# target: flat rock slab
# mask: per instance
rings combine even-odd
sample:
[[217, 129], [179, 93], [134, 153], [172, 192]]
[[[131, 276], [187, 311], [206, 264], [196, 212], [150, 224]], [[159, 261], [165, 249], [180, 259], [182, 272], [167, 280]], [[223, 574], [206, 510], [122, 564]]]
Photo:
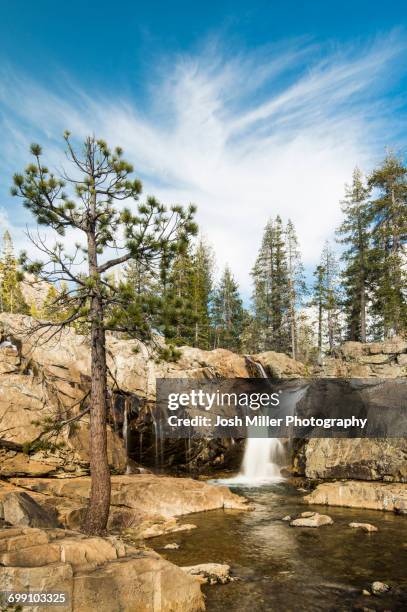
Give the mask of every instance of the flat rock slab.
[[[188, 478], [178, 478], [148, 474], [112, 476], [112, 491], [111, 502], [113, 506], [117, 506], [138, 509], [144, 513], [158, 514], [166, 518], [198, 512], [222, 508], [245, 510], [249, 508], [247, 501], [244, 497], [234, 494], [225, 486], [217, 486]], [[11, 482], [26, 489], [57, 497], [65, 497], [86, 503], [90, 489], [90, 477], [85, 477], [65, 479], [36, 478], [13, 478]]]

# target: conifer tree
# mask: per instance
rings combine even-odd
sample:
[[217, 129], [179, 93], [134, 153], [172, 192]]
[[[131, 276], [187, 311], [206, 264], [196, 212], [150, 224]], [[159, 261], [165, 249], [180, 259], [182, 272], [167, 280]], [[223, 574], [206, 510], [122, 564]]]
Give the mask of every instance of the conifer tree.
[[[30, 262], [25, 254], [22, 258], [26, 271], [36, 275], [47, 282], [56, 283], [67, 281], [69, 285], [58, 293], [54, 305], [60, 304], [69, 314], [63, 321], [39, 323], [37, 328], [49, 328], [51, 337], [69, 325], [80, 324], [89, 333], [91, 350], [90, 427], [89, 435], [91, 482], [90, 496], [83, 526], [85, 532], [96, 535], [105, 534], [110, 505], [110, 476], [108, 463], [106, 427], [108, 400], [105, 336], [107, 330], [122, 331], [140, 339], [151, 336], [151, 314], [150, 304], [137, 295], [129, 284], [124, 282], [113, 284], [109, 276], [114, 269], [134, 259], [154, 269], [166, 270], [174, 257], [182, 253], [196, 227], [192, 220], [195, 208], [190, 206], [186, 211], [177, 205], [168, 210], [153, 197], [148, 197], [145, 203], [137, 203], [142, 189], [140, 180], [132, 178], [133, 167], [124, 158], [121, 148], [110, 149], [104, 141], [89, 136], [80, 149], [75, 149], [67, 131], [64, 136], [71, 175], [65, 170], [59, 175], [52, 174], [43, 163], [41, 147], [36, 144], [31, 146], [33, 161], [23, 173], [14, 175], [13, 195], [21, 197], [25, 206], [32, 212], [39, 225], [45, 225], [54, 230], [56, 236], [64, 236], [68, 229], [78, 235], [78, 242], [71, 247], [58, 240], [54, 245], [39, 234], [31, 240], [45, 256], [45, 260]], [[122, 206], [121, 202], [133, 205], [135, 212]], [[118, 249], [119, 255], [111, 257]]]
[[325, 302], [325, 285], [324, 281], [325, 273], [324, 268], [321, 264], [316, 267], [314, 274], [314, 283], [312, 289], [312, 300], [310, 305], [316, 307], [317, 311], [317, 339], [318, 357], [321, 357], [323, 344], [323, 326]]
[[261, 336], [259, 344], [259, 350], [274, 350], [289, 353], [290, 349], [289, 306], [289, 280], [287, 254], [284, 232], [281, 219], [278, 215], [274, 221], [269, 221], [266, 225], [260, 250], [252, 274], [254, 281], [254, 288], [253, 301], [255, 316], [258, 327], [261, 331]]
[[192, 308], [195, 320], [195, 325], [193, 342], [193, 346], [205, 349], [209, 349], [211, 345], [211, 327], [210, 312], [213, 287], [214, 263], [215, 261], [213, 251], [206, 241], [201, 237], [195, 249], [193, 256]]
[[302, 302], [303, 297], [306, 293], [306, 289], [304, 273], [298, 241], [294, 224], [289, 219], [286, 228], [286, 243], [287, 257], [288, 279], [288, 299], [289, 307], [288, 312], [290, 332], [291, 355], [293, 359], [297, 359], [298, 347], [298, 328], [297, 324], [298, 310]]
[[10, 233], [6, 231], [3, 236], [3, 248], [0, 263], [0, 304], [2, 312], [19, 313], [27, 314], [29, 310], [22, 293], [21, 286], [21, 276], [19, 272], [16, 258], [14, 254], [14, 250], [12, 240]]
[[311, 304], [317, 308], [318, 334], [318, 352], [320, 357], [326, 340], [326, 342], [331, 352], [335, 345], [340, 339], [341, 330], [340, 321], [340, 302], [339, 279], [339, 267], [334, 253], [328, 241], [326, 241], [321, 256], [321, 260], [314, 273], [314, 281]]
[[241, 298], [240, 298], [238, 286], [228, 266], [227, 265], [214, 293], [212, 311], [212, 318], [214, 329], [214, 348], [224, 348], [232, 351], [239, 352], [241, 348], [241, 338], [243, 330], [244, 320], [244, 312]]
[[345, 263], [345, 268], [342, 276], [342, 280], [345, 293], [344, 304], [347, 323], [347, 336], [349, 340], [366, 342], [367, 332], [367, 310], [369, 275], [370, 225], [368, 205], [369, 188], [364, 184], [361, 171], [356, 167], [353, 173], [352, 185], [345, 185], [345, 197], [341, 204], [341, 208], [345, 217], [337, 232], [340, 237], [339, 242], [346, 244], [347, 248], [341, 258]]
[[321, 263], [324, 273], [325, 307], [327, 318], [327, 330], [329, 350], [332, 351], [335, 344], [340, 338], [340, 332], [339, 309], [340, 302], [339, 289], [339, 267], [334, 253], [328, 241], [326, 241], [321, 258]]
[[193, 307], [194, 273], [194, 264], [190, 244], [187, 249], [175, 258], [167, 273], [163, 269], [162, 311], [158, 313], [159, 327], [161, 328], [166, 339], [179, 346], [184, 345], [192, 345], [195, 335], [196, 314]]
[[369, 210], [372, 226], [372, 240], [373, 244], [370, 260], [373, 301], [373, 312], [376, 316], [378, 324], [376, 331], [378, 336], [390, 337], [395, 334], [405, 334], [407, 330], [406, 264], [407, 222], [407, 168], [395, 155], [389, 154], [380, 167], [373, 171], [369, 179], [369, 185], [376, 190], [377, 197], [370, 202]]
[[124, 273], [126, 280], [134, 290], [135, 294], [141, 296], [141, 295], [158, 294], [159, 292], [159, 279], [155, 270], [152, 270], [145, 262], [134, 260], [132, 260], [125, 266]]

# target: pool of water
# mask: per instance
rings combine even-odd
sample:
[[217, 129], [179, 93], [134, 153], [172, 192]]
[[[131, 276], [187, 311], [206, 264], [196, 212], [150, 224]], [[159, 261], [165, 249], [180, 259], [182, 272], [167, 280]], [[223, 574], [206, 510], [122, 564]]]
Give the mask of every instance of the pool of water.
[[[239, 580], [225, 585], [218, 585], [204, 588], [208, 612], [258, 612], [262, 611], [299, 612], [366, 610], [389, 611], [407, 610], [407, 517], [376, 511], [303, 505], [299, 491], [284, 482], [254, 488], [239, 487], [235, 490], [249, 498], [255, 505], [255, 510], [251, 512], [220, 510], [188, 516], [186, 522], [193, 522], [198, 528], [190, 532], [178, 533], [151, 540], [147, 543], [176, 565], [190, 565], [207, 562], [228, 563]], [[316, 529], [291, 527], [281, 520], [283, 516], [297, 514], [307, 509], [329, 514], [335, 524]], [[380, 597], [361, 595], [377, 579], [392, 586], [390, 593]], [[353, 521], [373, 523], [380, 530], [376, 533], [365, 533], [347, 526]], [[180, 545], [179, 550], [163, 550], [163, 545], [173, 541]]]

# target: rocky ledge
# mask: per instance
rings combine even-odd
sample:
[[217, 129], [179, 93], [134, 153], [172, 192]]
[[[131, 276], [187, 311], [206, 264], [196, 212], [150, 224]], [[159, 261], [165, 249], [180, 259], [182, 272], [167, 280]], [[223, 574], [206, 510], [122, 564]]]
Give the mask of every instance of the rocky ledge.
[[[0, 552], [0, 584], [5, 591], [32, 591], [65, 592], [68, 604], [63, 610], [87, 612], [124, 612], [128, 611], [197, 612], [204, 609], [203, 597], [200, 590], [200, 582], [190, 568], [180, 568], [165, 560], [157, 553], [145, 547], [142, 539], [195, 527], [178, 521], [181, 515], [222, 508], [244, 510], [250, 509], [245, 499], [232, 493], [227, 487], [219, 487], [187, 478], [160, 477], [150, 474], [112, 476], [112, 502], [108, 527], [112, 534], [108, 537], [87, 537], [77, 531], [83, 518], [90, 487], [90, 477], [63, 479], [39, 478], [14, 478], [7, 482], [0, 482]], [[229, 573], [215, 563], [205, 575], [210, 583], [229, 580]], [[35, 605], [24, 609], [28, 611], [37, 612], [44, 608]], [[60, 606], [47, 606], [47, 611], [59, 610]], [[220, 567], [222, 571], [216, 580], [213, 576]]]
[[[244, 510], [250, 509], [246, 499], [233, 493], [226, 487], [214, 486], [200, 481], [184, 478], [161, 477], [151, 474], [112, 476], [111, 507], [108, 526], [111, 531], [123, 532], [135, 539], [152, 537], [175, 531], [191, 529], [195, 525], [179, 523], [178, 517], [188, 514], [222, 508]], [[83, 519], [90, 488], [90, 477], [85, 477], [65, 479], [38, 478], [14, 478], [7, 482], [0, 482], [0, 517], [14, 525], [18, 524], [31, 525], [30, 519], [22, 518], [28, 514], [39, 514], [38, 509], [25, 511], [27, 500], [26, 493], [41, 508], [51, 515], [56, 512], [58, 524], [71, 529], [79, 529]]]
[[347, 481], [328, 482], [318, 485], [312, 493], [304, 497], [305, 502], [311, 504], [319, 504], [323, 505], [370, 509], [394, 512], [400, 514], [407, 514], [407, 484], [400, 483], [367, 482], [363, 481], [349, 480]]
[[[163, 612], [174, 612], [181, 610], [188, 612], [197, 612], [205, 609], [200, 587], [196, 579], [151, 550], [130, 546], [117, 538], [86, 537], [76, 532], [59, 529], [5, 528], [0, 530], [0, 583], [3, 591], [25, 591], [60, 592], [65, 594], [66, 602], [63, 611], [100, 612], [149, 612], [156, 610]], [[28, 612], [38, 612], [45, 609], [51, 612], [61, 610], [61, 605], [33, 605], [23, 608]]]

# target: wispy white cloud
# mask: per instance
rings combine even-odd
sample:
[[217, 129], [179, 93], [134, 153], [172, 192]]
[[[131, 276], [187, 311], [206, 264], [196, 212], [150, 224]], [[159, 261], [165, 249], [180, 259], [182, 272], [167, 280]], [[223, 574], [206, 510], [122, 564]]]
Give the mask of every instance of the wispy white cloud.
[[[314, 266], [326, 237], [331, 236], [339, 220], [338, 203], [355, 164], [369, 168], [392, 137], [391, 100], [387, 94], [400, 70], [398, 60], [406, 54], [403, 35], [398, 33], [364, 46], [324, 49], [305, 41], [292, 42], [283, 47], [270, 47], [229, 57], [214, 43], [195, 56], [178, 56], [151, 75], [151, 81], [139, 85], [149, 92], [148, 105], [138, 102], [138, 97], [124, 99], [116, 92], [90, 92], [67, 81], [50, 90], [10, 70], [4, 73], [0, 85], [0, 116], [3, 138], [0, 156], [0, 171], [3, 180], [26, 161], [26, 147], [33, 139], [43, 142], [53, 165], [61, 166], [60, 136], [66, 127], [79, 138], [91, 132], [123, 147], [144, 181], [145, 192], [157, 194], [164, 202], [197, 203], [198, 220], [215, 249], [220, 267], [229, 262], [247, 295], [250, 287], [249, 272], [254, 262], [265, 221], [279, 212], [286, 220], [290, 216], [297, 226], [306, 265]], [[6, 203], [11, 224], [17, 222]], [[23, 240], [15, 229], [19, 241]]]

